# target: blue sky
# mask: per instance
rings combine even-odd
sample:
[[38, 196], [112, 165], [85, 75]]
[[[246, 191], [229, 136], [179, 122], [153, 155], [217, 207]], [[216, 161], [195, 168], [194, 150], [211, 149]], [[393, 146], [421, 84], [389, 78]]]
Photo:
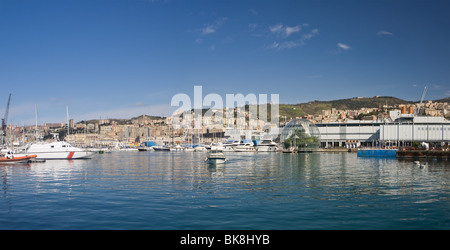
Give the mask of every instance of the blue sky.
[[166, 0], [0, 0], [0, 117], [4, 114], [8, 94], [12, 93], [9, 121], [17, 125], [34, 124], [34, 105], [38, 106], [39, 122], [66, 122], [66, 105], [75, 121], [97, 118], [128, 118], [142, 114], [169, 116], [175, 107], [170, 107], [171, 97], [179, 92], [193, 96], [194, 85], [203, 85], [203, 94], [216, 93], [225, 98], [225, 94], [279, 94], [280, 103], [298, 103], [316, 100], [329, 100], [362, 96], [388, 95], [410, 100], [419, 100], [424, 86], [429, 85], [426, 100], [450, 97], [450, 1], [382, 0], [334, 0], [278, 1]]

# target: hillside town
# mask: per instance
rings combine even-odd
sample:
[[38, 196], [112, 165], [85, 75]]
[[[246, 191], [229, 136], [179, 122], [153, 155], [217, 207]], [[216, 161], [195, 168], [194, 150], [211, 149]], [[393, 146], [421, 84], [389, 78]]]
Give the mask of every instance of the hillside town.
[[[388, 111], [397, 110], [402, 113], [411, 113], [419, 108], [419, 104], [414, 104], [384, 105], [377, 108], [362, 108], [358, 110], [340, 110], [335, 108], [323, 110], [317, 114], [310, 114], [300, 117], [292, 117], [282, 113], [279, 114], [279, 125], [269, 124], [264, 124], [260, 121], [254, 126], [250, 136], [243, 136], [242, 132], [225, 126], [206, 126], [211, 123], [210, 117], [203, 117], [203, 126], [199, 129], [173, 129], [171, 117], [160, 117], [143, 115], [129, 119], [104, 119], [75, 122], [72, 118], [68, 123], [48, 123], [26, 126], [8, 125], [6, 131], [7, 144], [16, 145], [38, 141], [53, 140], [64, 140], [76, 145], [87, 147], [137, 147], [151, 140], [158, 145], [186, 144], [219, 142], [229, 138], [234, 139], [244, 138], [261, 139], [265, 136], [279, 134], [277, 128], [282, 128], [288, 122], [294, 119], [304, 118], [314, 123], [325, 123], [340, 122], [344, 123], [357, 120], [366, 121], [374, 121], [378, 119], [387, 119]], [[446, 102], [439, 102], [427, 101], [422, 104], [419, 115], [448, 118], [450, 114], [450, 105]], [[236, 118], [231, 124], [243, 123], [245, 128], [249, 128], [248, 110], [246, 110], [246, 118]]]

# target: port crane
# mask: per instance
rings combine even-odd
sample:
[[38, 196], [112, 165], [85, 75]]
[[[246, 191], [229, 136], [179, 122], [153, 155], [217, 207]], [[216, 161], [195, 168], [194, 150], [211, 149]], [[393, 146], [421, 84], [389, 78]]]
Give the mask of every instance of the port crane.
[[6, 136], [6, 132], [7, 122], [9, 110], [10, 102], [11, 98], [11, 94], [10, 92], [8, 100], [4, 117], [2, 119], [2, 131], [1, 133], [2, 143], [4, 143], [4, 140]]
[[425, 86], [423, 91], [419, 105], [419, 106], [416, 110], [415, 115], [416, 117], [419, 113], [420, 109], [422, 105], [423, 100], [426, 94], [428, 87], [429, 86]]

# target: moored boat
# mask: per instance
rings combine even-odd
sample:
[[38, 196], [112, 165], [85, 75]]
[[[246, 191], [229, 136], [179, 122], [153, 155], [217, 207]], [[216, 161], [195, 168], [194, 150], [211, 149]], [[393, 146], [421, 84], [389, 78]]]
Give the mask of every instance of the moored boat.
[[0, 164], [22, 163], [26, 163], [31, 162], [36, 158], [36, 155], [35, 154], [31, 155], [15, 155], [10, 149], [6, 148], [0, 151]]
[[207, 150], [207, 148], [203, 145], [199, 145], [194, 147], [195, 152], [206, 152]]
[[256, 152], [256, 148], [254, 146], [253, 142], [249, 141], [240, 141], [242, 142], [238, 145], [234, 147], [234, 151], [237, 152]]
[[170, 151], [170, 148], [166, 146], [155, 146], [153, 147], [154, 151]]
[[276, 152], [277, 150], [277, 143], [271, 140], [264, 140], [259, 144], [255, 145], [257, 151], [260, 152]]
[[74, 147], [70, 144], [66, 142], [62, 141], [55, 141], [57, 142], [46, 143], [42, 143], [32, 144], [26, 151], [27, 154], [35, 154], [37, 155], [36, 159], [89, 159], [98, 153], [94, 152], [80, 148]]

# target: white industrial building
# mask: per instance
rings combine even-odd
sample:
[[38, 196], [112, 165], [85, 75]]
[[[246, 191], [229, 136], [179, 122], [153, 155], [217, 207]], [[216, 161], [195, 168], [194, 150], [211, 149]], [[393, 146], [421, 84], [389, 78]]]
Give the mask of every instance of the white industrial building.
[[413, 141], [434, 142], [440, 142], [444, 143], [450, 141], [450, 122], [440, 117], [413, 117], [409, 119], [403, 119], [397, 122], [380, 125], [379, 137], [380, 141], [389, 142], [394, 142], [398, 145]]
[[378, 145], [379, 141], [378, 133], [380, 129], [381, 121], [370, 121], [351, 120], [344, 122], [338, 122], [316, 123], [320, 133], [321, 148], [345, 147], [349, 147], [353, 148], [358, 147], [362, 145], [367, 146], [373, 146]]
[[392, 111], [389, 119], [369, 121], [350, 120], [343, 122], [316, 123], [320, 133], [321, 148], [343, 147], [354, 148], [361, 146], [382, 146], [386, 145], [405, 146], [412, 145], [413, 142], [429, 142], [443, 145], [450, 141], [450, 122], [442, 117], [415, 116], [411, 114], [400, 114], [400, 112]]

